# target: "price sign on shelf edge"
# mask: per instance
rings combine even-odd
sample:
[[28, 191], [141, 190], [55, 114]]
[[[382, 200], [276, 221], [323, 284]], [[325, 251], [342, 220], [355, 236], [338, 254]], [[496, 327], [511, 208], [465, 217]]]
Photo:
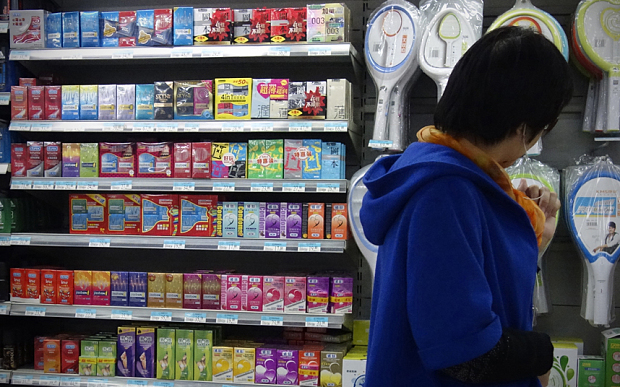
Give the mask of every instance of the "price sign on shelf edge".
[[327, 328], [328, 326], [328, 317], [306, 317], [305, 327], [320, 328]]
[[185, 322], [192, 323], [206, 323], [206, 319], [207, 317], [206, 313], [196, 313], [186, 312], [185, 315]]
[[76, 309], [75, 318], [84, 318], [93, 319], [97, 318], [97, 313], [96, 309], [86, 309], [78, 308], [80, 309]]
[[222, 314], [218, 313], [216, 316], [216, 323], [219, 324], [238, 324], [238, 315], [234, 314]]
[[77, 377], [62, 377], [61, 379], [60, 386], [65, 387], [78, 387], [80, 386], [81, 378]]
[[133, 318], [133, 311], [129, 310], [119, 310], [113, 309], [111, 312], [111, 319], [116, 320], [132, 320]]
[[279, 316], [261, 316], [261, 325], [266, 326], [283, 326], [283, 317]]

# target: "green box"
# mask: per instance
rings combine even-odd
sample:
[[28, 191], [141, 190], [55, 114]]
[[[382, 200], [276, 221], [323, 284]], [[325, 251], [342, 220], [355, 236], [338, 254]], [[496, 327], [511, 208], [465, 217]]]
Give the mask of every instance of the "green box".
[[99, 354], [99, 340], [95, 340], [91, 339], [83, 340], [81, 342], [81, 348], [80, 355], [84, 357], [98, 358]]
[[613, 328], [602, 332], [602, 350], [601, 352], [605, 360], [605, 387], [620, 387], [620, 383], [614, 383], [613, 379], [617, 381], [620, 376], [620, 372], [616, 372], [613, 370], [618, 370], [620, 366], [620, 360], [615, 360], [620, 358], [620, 328]]
[[157, 347], [156, 351], [157, 359], [157, 379], [170, 380], [175, 380], [175, 367], [176, 369], [175, 352], [176, 343], [175, 336], [175, 329], [167, 329], [159, 328], [157, 331]]
[[193, 376], [194, 366], [193, 356], [194, 354], [194, 330], [178, 329], [176, 332], [176, 359], [175, 380], [194, 380], [194, 374]]
[[599, 356], [580, 356], [579, 360], [578, 381], [578, 387], [604, 387], [605, 383], [605, 360]]
[[283, 179], [284, 160], [283, 158], [284, 152], [284, 140], [263, 140], [248, 140], [248, 178], [253, 179]]
[[99, 341], [98, 358], [111, 358], [116, 359], [117, 355], [117, 340], [113, 341], [108, 339]]
[[99, 177], [99, 147], [98, 143], [80, 143], [80, 177]]
[[370, 324], [370, 320], [355, 320], [353, 324], [353, 340], [352, 344], [357, 345], [368, 346]]
[[84, 376], [96, 376], [97, 370], [97, 357], [91, 357], [79, 356], [79, 375]]
[[212, 358], [213, 336], [213, 331], [205, 330], [196, 330], [194, 333], [194, 354], [195, 364], [194, 371], [194, 380], [203, 381], [212, 381]]
[[109, 377], [113, 377], [117, 375], [115, 375], [116, 359], [108, 358], [97, 358], [97, 376]]

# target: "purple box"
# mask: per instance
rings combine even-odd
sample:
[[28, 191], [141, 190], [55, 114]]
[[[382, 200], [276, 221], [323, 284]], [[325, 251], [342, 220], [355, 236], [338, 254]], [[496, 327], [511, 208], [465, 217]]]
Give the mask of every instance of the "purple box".
[[112, 271], [110, 274], [111, 286], [110, 290], [111, 294], [110, 305], [113, 306], [129, 306], [128, 299], [128, 287], [129, 277], [128, 272], [122, 272]]
[[221, 274], [208, 273], [204, 273], [202, 276], [202, 309], [215, 310], [221, 310], [221, 302], [220, 298], [221, 292]]
[[281, 225], [281, 236], [284, 238], [290, 238], [295, 239], [302, 238], [302, 203], [281, 203], [281, 213], [280, 217]]
[[201, 274], [189, 274], [185, 273], [184, 275], [183, 308], [189, 309], [201, 309], [202, 283], [202, 278]]
[[135, 327], [118, 327], [117, 354], [117, 376], [130, 377], [135, 377], [135, 357], [136, 331]]
[[[263, 220], [264, 224], [264, 238], [280, 238], [282, 230], [281, 215], [281, 209], [287, 205], [285, 203], [267, 202], [264, 207], [264, 216], [260, 216]], [[259, 214], [263, 215], [262, 214], [263, 206], [259, 209]]]
[[155, 357], [155, 328], [139, 328], [137, 330], [136, 340], [137, 339], [135, 363], [135, 377], [155, 378], [155, 365], [154, 361]]
[[328, 313], [329, 309], [330, 283], [331, 282], [329, 277], [307, 277], [307, 313]]
[[147, 273], [143, 272], [129, 272], [129, 306], [140, 307], [147, 307]]
[[257, 348], [255, 353], [256, 359], [255, 382], [259, 384], [276, 384], [277, 370], [277, 353], [276, 349], [270, 348]]
[[347, 277], [333, 277], [331, 282], [330, 301], [329, 312], [334, 314], [349, 313], [353, 313], [353, 278]]
[[299, 367], [298, 350], [292, 349], [277, 349], [277, 385], [298, 385], [298, 373]]

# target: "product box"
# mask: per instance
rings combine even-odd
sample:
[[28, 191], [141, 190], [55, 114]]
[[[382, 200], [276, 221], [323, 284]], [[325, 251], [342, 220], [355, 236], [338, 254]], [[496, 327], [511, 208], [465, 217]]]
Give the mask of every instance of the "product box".
[[192, 176], [191, 160], [192, 152], [192, 143], [188, 142], [189, 143], [174, 143], [174, 155], [173, 174], [175, 178], [191, 178]]
[[213, 82], [210, 80], [204, 80], [201, 85], [194, 88], [194, 116], [198, 117], [202, 119], [214, 119], [213, 86]]
[[128, 84], [126, 85], [117, 85], [117, 120], [134, 120], [135, 118], [136, 89], [136, 84]]
[[101, 47], [118, 47], [119, 43], [119, 11], [111, 11], [109, 12], [101, 12], [100, 32], [101, 40]]
[[308, 203], [308, 216], [307, 220], [308, 226], [308, 239], [324, 239], [324, 230], [325, 208], [325, 203]]
[[41, 270], [41, 304], [57, 304], [57, 291], [58, 287], [57, 278], [57, 274], [55, 270]]
[[[110, 306], [129, 306], [128, 298], [129, 294], [129, 277], [128, 272], [112, 271], [110, 274]], [[110, 200], [108, 197], [108, 203]]]
[[61, 119], [62, 115], [62, 86], [44, 86], [45, 94], [45, 120], [56, 120]]
[[[597, 356], [579, 356], [578, 382], [576, 386], [595, 387], [605, 387], [605, 361], [603, 357]], [[345, 356], [345, 369], [347, 360]]]
[[173, 10], [173, 42], [174, 46], [189, 46], [193, 45], [193, 35], [194, 13], [193, 7], [175, 7]]
[[80, 177], [80, 152], [81, 148], [79, 143], [62, 143], [62, 177]]
[[78, 120], [80, 116], [79, 114], [80, 98], [80, 87], [76, 85], [62, 85], [62, 120]]
[[[268, 43], [270, 38], [271, 14], [270, 10], [265, 8], [261, 9], [235, 10], [234, 15], [235, 24], [234, 27], [234, 43], [242, 44], [255, 43]], [[241, 17], [237, 16], [241, 13]]]
[[98, 358], [106, 358], [117, 359], [117, 340], [100, 340], [98, 344]]
[[45, 119], [45, 99], [44, 86], [33, 86], [28, 88], [28, 118], [31, 120], [41, 120]]
[[112, 377], [116, 376], [116, 372], [115, 359], [107, 358], [97, 358], [97, 376]]
[[146, 235], [152, 235], [171, 236], [177, 234], [178, 226], [178, 195], [146, 195], [141, 195], [142, 203], [142, 221], [141, 234]]
[[263, 311], [263, 276], [253, 275], [243, 275], [241, 287], [242, 293], [242, 310], [247, 311]]
[[303, 109], [305, 105], [306, 99], [306, 82], [290, 82], [289, 86], [288, 101], [288, 107], [287, 118], [292, 119], [301, 117], [303, 113]]
[[174, 119], [213, 119], [212, 100], [212, 81], [208, 80], [198, 80], [194, 81], [174, 81]]
[[[252, 85], [253, 85], [251, 116], [252, 119], [259, 118], [270, 118], [270, 105], [269, 84], [271, 81], [271, 79], [253, 79]], [[234, 15], [237, 17], [237, 14]]]
[[107, 216], [108, 220], [106, 230], [106, 234], [137, 235], [140, 233], [141, 214], [141, 200], [140, 195], [132, 194], [107, 194]]
[[252, 78], [232, 78], [230, 79], [215, 79], [215, 108], [216, 112], [215, 119], [250, 119], [251, 102]]
[[326, 42], [331, 43], [340, 43], [349, 41], [350, 29], [350, 9], [343, 3], [329, 3], [324, 5], [324, 12], [326, 15]]
[[233, 28], [232, 24], [233, 16], [233, 11], [229, 8], [194, 8], [193, 27], [194, 45], [226, 44], [230, 44], [233, 37]]
[[368, 342], [370, 326], [370, 320], [354, 320], [353, 327], [353, 339], [352, 344], [358, 346], [368, 346]]
[[99, 143], [80, 143], [80, 177], [99, 177]]
[[80, 120], [96, 120], [98, 117], [98, 85], [80, 85], [80, 105], [79, 109], [80, 113]]
[[342, 151], [343, 149], [342, 144], [337, 142], [322, 142], [321, 159], [321, 168], [320, 175], [321, 179], [327, 179], [332, 180], [345, 178], [341, 173], [343, 169], [342, 163], [344, 163]]
[[182, 295], [183, 299], [183, 308], [188, 309], [200, 309], [202, 301], [202, 279], [201, 274], [193, 273], [184, 273], [183, 276], [183, 291]]
[[100, 166], [99, 177], [135, 177], [136, 158], [134, 148], [134, 144], [130, 143], [104, 143], [99, 144]]
[[221, 293], [222, 285], [221, 283], [222, 279], [220, 274], [208, 273], [202, 273], [202, 309], [213, 310], [221, 310]]
[[61, 340], [55, 339], [44, 339], [44, 373], [62, 373], [61, 348]]
[[550, 380], [561, 380], [566, 387], [577, 387], [577, 377], [576, 373], [578, 369], [578, 350], [576, 345], [568, 343], [553, 343], [554, 349], [554, 366], [551, 370], [551, 373], [549, 377]]
[[342, 387], [343, 367], [344, 356], [348, 348], [340, 346], [330, 346], [321, 351], [321, 356], [320, 383], [325, 386]]
[[154, 10], [140, 10], [136, 11], [137, 36], [136, 43], [137, 46], [153, 46], [154, 43], [152, 39], [154, 32]]
[[331, 120], [349, 120], [351, 116], [351, 95], [352, 97], [351, 85], [349, 81], [345, 79], [327, 79], [327, 106], [326, 119]]
[[211, 160], [212, 146], [211, 142], [195, 142], [191, 144], [191, 160], [192, 168], [191, 166], [192, 173], [191, 177], [196, 179], [197, 178], [211, 178]]
[[182, 195], [179, 197], [180, 203], [180, 235], [207, 237], [216, 237], [217, 213], [217, 195]]
[[11, 120], [27, 120], [29, 116], [28, 113], [28, 88], [21, 86], [11, 86], [11, 94], [10, 98], [11, 102]]
[[307, 277], [307, 313], [328, 313], [329, 308], [330, 286], [330, 277]]
[[247, 151], [247, 143], [218, 143], [214, 142], [211, 146], [211, 178], [246, 178]]
[[110, 306], [110, 271], [92, 271], [92, 282], [93, 286], [92, 299], [92, 304], [97, 305]]
[[234, 366], [233, 377], [235, 383], [254, 383], [255, 379], [255, 348], [234, 347]]
[[194, 380], [193, 370], [194, 372], [194, 361], [193, 357], [194, 351], [194, 330], [177, 329], [175, 333], [176, 339], [176, 352], [175, 356], [177, 360], [175, 368], [175, 380]]
[[79, 356], [79, 375], [84, 376], [97, 376], [97, 357], [93, 357]]
[[299, 356], [299, 384], [305, 386], [319, 386], [319, 377], [321, 352], [319, 348], [308, 347], [299, 350], [298, 354]]
[[212, 358], [213, 336], [213, 332], [209, 330], [194, 330], [194, 364], [193, 379], [199, 381], [212, 381]]
[[98, 357], [99, 353], [99, 340], [92, 340], [88, 339], [86, 340], [82, 340], [80, 344], [81, 346], [81, 350], [80, 352], [82, 356], [87, 357]]
[[307, 297], [306, 293], [307, 277], [285, 276], [284, 307], [284, 313], [306, 313], [306, 301]]
[[98, 104], [99, 102], [98, 119], [101, 120], [116, 120], [117, 114], [116, 107], [117, 97], [116, 93], [117, 89], [117, 85], [98, 85]]
[[26, 295], [26, 277], [24, 269], [16, 268], [10, 268], [11, 282], [11, 300], [18, 298], [26, 298], [25, 293]]
[[136, 327], [118, 327], [117, 348], [117, 354], [118, 358], [117, 365], [117, 372], [119, 376], [128, 377], [135, 377], [136, 341]]
[[276, 384], [277, 366], [277, 350], [273, 348], [264, 348], [260, 347], [255, 350], [256, 360], [255, 383], [262, 384]]
[[260, 202], [243, 202], [243, 234], [242, 232], [244, 238], [260, 238]]
[[329, 313], [337, 314], [348, 313], [353, 313], [353, 278], [349, 277], [333, 277], [331, 281], [330, 304], [330, 309]]
[[233, 238], [238, 237], [242, 237], [242, 235], [238, 235], [242, 232], [243, 220], [240, 216], [239, 206], [239, 202], [219, 202], [217, 212], [218, 216], [216, 230], [217, 237]]
[[302, 177], [303, 162], [309, 155], [309, 151], [303, 147], [303, 140], [299, 139], [286, 139], [284, 142], [284, 169], [283, 173], [284, 179], [301, 179]]
[[137, 84], [136, 87], [136, 120], [152, 120], [154, 116], [154, 108], [155, 90], [153, 84]]
[[268, 312], [284, 312], [285, 279], [285, 277], [279, 276], [263, 276], [263, 311]]
[[277, 384], [284, 385], [298, 385], [299, 383], [298, 379], [299, 363], [299, 351], [292, 349], [277, 349]]
[[280, 210], [280, 220], [281, 224], [280, 229], [282, 238], [295, 239], [302, 239], [302, 228], [303, 208], [302, 203], [282, 203]]
[[169, 46], [173, 44], [173, 11], [170, 7], [165, 9], [154, 9], [154, 28], [153, 41], [155, 45], [160, 46]]
[[295, 117], [297, 118], [312, 119], [326, 119], [327, 101], [327, 85], [326, 81], [314, 81], [312, 82], [306, 82], [306, 95], [304, 107], [302, 109], [302, 115]]
[[175, 355], [176, 353], [175, 348], [176, 346], [175, 329], [167, 329], [159, 328], [157, 331], [157, 343], [156, 354], [157, 358], [156, 367], [156, 375], [157, 379], [170, 380], [175, 380], [175, 370], [176, 366]]
[[168, 142], [158, 143], [151, 143], [137, 142], [138, 168], [137, 177], [143, 177], [164, 178], [173, 176], [173, 167], [172, 163], [173, 159], [173, 144]]
[[232, 347], [225, 347], [217, 346], [213, 348], [213, 355], [212, 362], [213, 376], [212, 380], [215, 382], [233, 382], [233, 374], [234, 360], [233, 355], [234, 351]]
[[46, 27], [45, 22], [48, 12], [43, 10], [10, 10], [9, 15], [10, 23], [9, 27], [10, 49], [30, 49], [45, 48]]
[[40, 270], [36, 269], [25, 269], [26, 285], [26, 298], [32, 300], [36, 300], [36, 302], [40, 302], [41, 294], [41, 283]]
[[69, 196], [70, 202], [70, 233], [77, 234], [105, 234], [106, 226], [105, 210], [106, 204], [106, 200], [105, 196], [97, 194], [73, 194]]
[[92, 271], [78, 270], [74, 270], [74, 304], [79, 305], [92, 305], [92, 292], [93, 288], [92, 279]]
[[66, 12], [62, 14], [63, 45], [63, 48], [75, 48], [80, 47], [80, 40], [81, 36], [80, 31], [80, 12]]
[[310, 43], [320, 43], [325, 42], [326, 36], [325, 26], [326, 20], [323, 10], [324, 4], [309, 4], [307, 7], [307, 41]]
[[119, 25], [118, 29], [119, 41], [119, 46], [127, 47], [136, 46], [137, 26], [137, 20], [136, 11], [120, 11], [119, 14]]
[[14, 177], [27, 177], [27, 164], [28, 160], [27, 155], [27, 144], [12, 143], [11, 146], [11, 175]]
[[45, 23], [46, 35], [46, 48], [62, 48], [62, 13], [50, 13], [52, 14], [47, 14]]
[[[367, 356], [366, 351], [358, 353], [350, 352], [344, 357], [343, 361], [342, 384], [343, 387], [354, 387], [364, 383], [366, 370]], [[358, 346], [353, 349], [359, 348]]]
[[166, 280], [165, 287], [165, 308], [183, 308], [183, 273], [169, 273], [165, 275]]
[[282, 231], [281, 212], [281, 208], [284, 203], [261, 203], [260, 211], [259, 226], [261, 236], [265, 238], [281, 238]]
[[147, 273], [143, 272], [129, 272], [129, 306], [140, 307], [147, 307], [147, 300], [148, 284]]
[[326, 223], [325, 228], [326, 234], [326, 239], [346, 240], [347, 238], [348, 221], [347, 204], [345, 203], [335, 203], [331, 204], [329, 202], [326, 209], [331, 208], [331, 213], [328, 217], [328, 210], [325, 215]]
[[306, 42], [306, 7], [302, 7], [298, 8], [275, 8], [271, 10], [271, 41], [275, 43], [281, 43], [286, 42], [293, 43]]
[[44, 177], [44, 143], [37, 141], [27, 141], [27, 171], [26, 173], [28, 177]]
[[91, 11], [87, 12], [80, 12], [81, 47], [101, 47], [101, 35], [99, 34], [100, 24], [100, 11]]
[[169, 120], [173, 119], [174, 109], [174, 99], [173, 86], [174, 82], [170, 81], [165, 82], [154, 82], [154, 120]]
[[19, 78], [19, 86], [26, 87], [30, 88], [31, 87], [37, 86], [37, 79], [35, 78]]
[[57, 297], [58, 304], [71, 305], [73, 304], [74, 294], [74, 272], [70, 271], [58, 270], [57, 273], [58, 284]]
[[242, 275], [232, 274], [222, 274], [221, 299], [221, 310], [227, 310], [242, 311], [242, 301], [243, 297], [242, 290]]
[[270, 119], [288, 119], [288, 98], [284, 100], [270, 100]]
[[34, 339], [34, 369], [42, 371], [44, 368], [44, 354], [45, 350], [44, 346], [44, 342], [47, 337], [41, 336], [36, 336]]
[[252, 19], [253, 9], [233, 9], [233, 36], [234, 38], [233, 43], [241, 43], [241, 44], [249, 42], [249, 36], [252, 30]]
[[148, 273], [148, 299], [147, 303], [148, 307], [153, 308], [161, 308], [165, 307], [166, 280], [166, 274], [162, 273]]
[[283, 179], [283, 161], [284, 147], [283, 140], [274, 140], [269, 139], [265, 140], [248, 140], [248, 157], [249, 161], [248, 168], [248, 178], [263, 179]]
[[156, 377], [155, 368], [155, 357], [156, 335], [155, 333], [156, 329], [152, 327], [138, 327], [136, 330], [136, 357], [135, 374], [137, 377], [152, 378]]

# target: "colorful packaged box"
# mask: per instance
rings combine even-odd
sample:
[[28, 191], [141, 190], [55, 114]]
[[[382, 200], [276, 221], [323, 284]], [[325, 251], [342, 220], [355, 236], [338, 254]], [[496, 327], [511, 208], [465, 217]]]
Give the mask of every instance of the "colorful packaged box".
[[41, 297], [41, 275], [39, 269], [25, 269], [24, 273], [26, 278], [26, 298], [39, 302]]
[[306, 294], [307, 278], [298, 276], [285, 276], [285, 283], [284, 313], [306, 313], [306, 302], [307, 296]]
[[106, 230], [106, 234], [137, 235], [140, 233], [141, 201], [140, 195], [130, 194], [109, 194], [107, 197], [107, 216], [108, 220]]
[[[253, 85], [252, 89], [253, 91], [252, 98], [251, 117], [252, 119], [259, 118], [270, 118], [270, 105], [269, 84], [271, 81], [271, 79], [253, 79], [252, 85]], [[237, 14], [234, 15], [237, 17]]]
[[331, 43], [341, 43], [349, 41], [350, 29], [350, 11], [345, 3], [329, 3], [324, 5], [324, 12], [326, 15], [326, 42]]
[[306, 7], [301, 7], [297, 8], [275, 8], [271, 10], [271, 41], [275, 43], [281, 43], [286, 42], [293, 43], [306, 42]]
[[93, 357], [79, 356], [79, 375], [84, 376], [97, 376], [97, 357]]
[[80, 343], [79, 340], [71, 339], [61, 340], [61, 353], [62, 373], [67, 374], [78, 374], [79, 372]]
[[62, 86], [44, 86], [45, 90], [45, 120], [56, 120], [61, 119], [62, 109]]
[[178, 195], [148, 195], [142, 194], [142, 221], [141, 234], [148, 235], [154, 235], [169, 236], [176, 235], [178, 230]]
[[270, 119], [288, 119], [288, 99], [284, 100], [273, 100], [273, 98], [270, 102]]
[[274, 348], [265, 348], [261, 347], [256, 349], [255, 354], [256, 358], [255, 383], [262, 384], [276, 384], [277, 366], [277, 350]]
[[319, 348], [308, 347], [299, 350], [299, 384], [305, 386], [319, 386], [319, 378], [320, 364], [321, 352]]
[[268, 140], [263, 139], [259, 140], [248, 140], [248, 178], [253, 179], [283, 179], [283, 159], [284, 147], [283, 140]]
[[[135, 175], [136, 158], [133, 143], [104, 143], [100, 143], [99, 149], [100, 161], [100, 177], [134, 177]], [[63, 152], [63, 159], [64, 157], [64, 150]]]
[[193, 376], [194, 380], [203, 381], [212, 381], [212, 358], [213, 336], [213, 332], [209, 330], [194, 330], [194, 367]]
[[338, 314], [353, 313], [353, 278], [347, 277], [333, 277], [331, 281], [330, 302], [329, 313]]
[[99, 340], [94, 340], [88, 339], [86, 340], [81, 340], [81, 349], [80, 354], [81, 352], [82, 356], [89, 357], [98, 357], [99, 351]]
[[333, 203], [332, 207], [331, 220], [331, 224], [329, 229], [326, 224], [326, 239], [346, 240], [348, 236], [348, 220], [347, 203]]
[[70, 204], [70, 233], [77, 234], [105, 234], [107, 220], [105, 216], [106, 199], [105, 196], [97, 194], [74, 194], [69, 196]]
[[136, 377], [153, 378], [156, 376], [155, 369], [155, 348], [156, 344], [155, 339], [155, 333], [156, 329], [152, 327], [138, 327], [136, 330], [136, 340], [135, 373]]
[[148, 299], [147, 303], [148, 307], [162, 308], [165, 307], [166, 280], [166, 273], [148, 273]]
[[99, 34], [100, 24], [100, 11], [90, 11], [86, 12], [80, 12], [81, 47], [101, 47], [101, 35]]
[[223, 274], [221, 278], [222, 282], [221, 291], [221, 306], [222, 310], [231, 310], [242, 311], [242, 301], [243, 297], [242, 292], [242, 275], [232, 274]]
[[327, 85], [326, 81], [313, 81], [311, 82], [306, 82], [306, 86], [304, 104], [299, 113], [299, 109], [291, 111], [289, 111], [289, 118], [308, 119], [326, 119], [327, 103]]
[[27, 177], [44, 177], [44, 143], [37, 141], [27, 141]]
[[289, 86], [288, 101], [288, 112], [287, 114], [289, 119], [301, 119], [306, 101], [306, 82], [290, 82]]
[[285, 279], [285, 277], [281, 276], [263, 276], [263, 311], [268, 312], [284, 312]]
[[105, 358], [97, 358], [97, 376], [112, 377], [116, 376], [116, 372], [115, 359]]
[[175, 367], [175, 380], [194, 380], [193, 370], [194, 372], [194, 330], [177, 329], [175, 333], [176, 339], [176, 351], [175, 358], [177, 359]]
[[[284, 142], [284, 169], [283, 173], [284, 179], [302, 179], [303, 162], [309, 155], [309, 150], [303, 147], [303, 140], [299, 139], [286, 139]], [[301, 160], [303, 156], [304, 160]]]
[[213, 310], [221, 310], [221, 291], [222, 287], [221, 280], [222, 282], [221, 274], [209, 273], [202, 273], [202, 309]]
[[111, 285], [110, 280], [110, 271], [92, 271], [92, 286], [93, 290], [92, 295], [92, 304], [97, 305], [110, 306], [110, 289]]
[[47, 38], [46, 43], [46, 48], [62, 48], [62, 13], [50, 13], [52, 14], [47, 14], [45, 24]]
[[11, 175], [14, 177], [27, 177], [27, 164], [28, 160], [27, 153], [27, 144], [13, 143], [11, 146]]
[[192, 178], [191, 168], [192, 162], [191, 160], [192, 156], [192, 143], [174, 143], [174, 170], [173, 174], [175, 178]]
[[230, 79], [215, 79], [215, 108], [216, 110], [215, 119], [250, 119], [252, 88], [252, 78], [232, 78]]
[[211, 146], [212, 155], [211, 160], [211, 178], [246, 178], [247, 152], [247, 143], [217, 143], [213, 142]]
[[182, 195], [179, 197], [180, 203], [180, 235], [207, 237], [216, 237], [215, 229], [217, 224], [217, 205], [218, 197], [215, 195]]
[[136, 89], [136, 84], [128, 84], [126, 85], [117, 85], [117, 120], [135, 120]]
[[11, 300], [16, 299], [22, 298], [26, 298], [25, 293], [26, 295], [26, 278], [24, 269], [16, 268], [10, 268], [11, 284]]
[[345, 178], [341, 174], [343, 168], [341, 164], [344, 162], [342, 152], [342, 144], [337, 142], [322, 142], [321, 161], [322, 168], [320, 173], [321, 179], [341, 179]]
[[44, 342], [47, 337], [43, 336], [36, 336], [34, 339], [34, 369], [37, 370], [43, 371], [44, 367], [44, 354], [45, 350], [44, 346]]
[[299, 351], [294, 349], [277, 349], [277, 384], [288, 385], [298, 385], [299, 358]]
[[244, 238], [260, 238], [260, 202], [243, 202], [243, 234], [242, 232]]
[[28, 118], [31, 120], [43, 120], [45, 116], [45, 109], [44, 86], [33, 86], [28, 88]]
[[80, 143], [80, 177], [99, 177], [99, 143]]
[[232, 40], [234, 31], [232, 27], [233, 13], [230, 8], [194, 8], [194, 45], [226, 44], [230, 44]]
[[119, 26], [118, 30], [119, 40], [119, 46], [127, 47], [136, 46], [137, 24], [137, 20], [136, 11], [120, 11], [119, 14]]
[[80, 108], [79, 106], [81, 120], [96, 120], [98, 117], [98, 85], [81, 85], [80, 88]]
[[28, 113], [28, 88], [20, 86], [11, 86], [11, 120], [27, 120], [29, 116]]
[[154, 120], [171, 120], [174, 116], [174, 95], [173, 88], [174, 82], [170, 81], [166, 82], [154, 82]]
[[136, 120], [152, 120], [154, 117], [154, 109], [155, 89], [153, 84], [137, 84], [136, 87]]
[[46, 26], [45, 22], [48, 12], [43, 10], [10, 10], [9, 15], [10, 23], [9, 27], [10, 41], [10, 48], [21, 49], [45, 48]]
[[183, 299], [183, 308], [188, 309], [201, 309], [202, 291], [202, 278], [201, 274], [193, 273], [184, 273], [183, 276], [183, 291], [182, 295]]
[[191, 144], [191, 160], [192, 168], [191, 166], [192, 173], [191, 177], [196, 179], [197, 178], [211, 178], [211, 162], [212, 146], [211, 142], [195, 142]]
[[322, 386], [326, 380], [332, 381], [324, 385], [332, 385], [335, 387], [342, 387], [343, 363], [344, 357], [347, 350], [346, 347], [338, 346], [334, 346], [332, 347], [328, 347], [321, 351], [321, 360], [320, 381]]
[[234, 362], [233, 375], [235, 383], [254, 383], [255, 379], [255, 372], [256, 354], [255, 356], [256, 349], [252, 348], [234, 347]]
[[62, 373], [61, 348], [61, 340], [57, 339], [44, 339], [44, 373]]
[[79, 143], [62, 143], [62, 177], [80, 177], [80, 152], [81, 148]]
[[80, 47], [80, 40], [81, 36], [80, 31], [80, 12], [64, 12], [62, 15], [63, 44], [63, 48], [73, 48]]
[[71, 305], [73, 304], [74, 294], [74, 271], [59, 270], [57, 273], [57, 281], [58, 285], [57, 294], [57, 298], [58, 304]]
[[352, 94], [351, 85], [349, 81], [345, 79], [327, 79], [327, 106], [326, 119], [331, 120], [349, 120], [351, 116], [351, 96]]
[[307, 7], [307, 41], [310, 43], [320, 43], [325, 42], [326, 36], [325, 24], [326, 20], [323, 10], [324, 4], [309, 4]]
[[275, 202], [271, 203], [261, 203], [260, 210], [259, 227], [262, 238], [280, 238], [282, 233], [281, 212], [281, 205], [284, 203], [278, 203]]
[[160, 46], [169, 46], [173, 44], [173, 11], [170, 7], [165, 9], [154, 9], [154, 24], [153, 41], [155, 45]]
[[308, 203], [308, 239], [324, 239], [325, 231], [324, 225], [325, 223], [325, 207], [324, 203]]
[[129, 272], [129, 306], [138, 307], [147, 307], [148, 280], [147, 273], [143, 272]]
[[[129, 277], [128, 272], [116, 271], [112, 271], [110, 274], [110, 306], [129, 306]], [[110, 200], [108, 197], [108, 203]]]
[[19, 78], [19, 86], [26, 87], [30, 88], [31, 87], [37, 86], [37, 79], [35, 78]]
[[218, 202], [217, 214], [218, 216], [217, 220], [216, 233], [218, 237], [233, 238], [243, 236], [239, 235], [242, 231], [242, 226], [243, 220], [240, 216], [239, 211], [239, 202]]
[[107, 339], [105, 340], [100, 340], [98, 346], [98, 358], [108, 358], [117, 359], [117, 344], [116, 340]]
[[118, 358], [116, 370], [119, 376], [128, 377], [134, 377], [135, 376], [136, 332], [136, 327], [118, 327], [117, 346], [117, 358]]
[[136, 17], [137, 33], [136, 46], [153, 46], [154, 24], [154, 10], [140, 10], [136, 11]]
[[176, 345], [175, 333], [175, 329], [165, 329], [159, 328], [157, 331], [157, 343], [156, 354], [157, 358], [156, 369], [157, 367], [156, 375], [157, 379], [170, 380], [175, 380], [175, 372], [176, 364], [175, 357], [176, 353], [175, 349]]
[[194, 13], [193, 7], [175, 7], [173, 10], [173, 42], [174, 46], [189, 46], [193, 45], [193, 35]]
[[79, 114], [80, 98], [80, 87], [76, 85], [62, 85], [62, 120], [78, 120], [80, 116]]
[[92, 271], [78, 270], [74, 270], [74, 304], [79, 305], [92, 305]]
[[108, 12], [101, 12], [100, 34], [101, 38], [101, 47], [118, 47], [119, 43], [119, 11], [110, 11]]
[[242, 44], [255, 43], [268, 43], [270, 36], [270, 29], [271, 13], [269, 9], [262, 8], [264, 9], [256, 9], [234, 10], [234, 43]]
[[117, 114], [116, 106], [117, 100], [117, 85], [99, 85], [98, 90], [98, 104], [99, 102], [98, 119], [101, 120], [116, 120]]
[[46, 270], [41, 270], [41, 304], [57, 304], [57, 298], [58, 282], [57, 274], [56, 270], [48, 270], [44, 269]]
[[280, 217], [281, 225], [280, 229], [282, 238], [295, 239], [302, 239], [302, 230], [303, 208], [302, 203], [282, 203], [280, 211], [281, 211]]
[[[579, 356], [579, 360], [578, 381], [577, 386], [598, 387], [605, 387], [605, 361], [603, 357], [597, 356]], [[345, 372], [347, 360], [345, 357]]]
[[165, 286], [165, 308], [183, 308], [183, 288], [184, 290], [183, 281], [184, 275], [181, 273], [167, 273], [165, 276], [166, 281]]
[[151, 143], [137, 142], [138, 168], [137, 177], [158, 178], [173, 177], [173, 167], [172, 163], [173, 159], [173, 144], [169, 142], [157, 143]]
[[194, 88], [194, 116], [195, 116], [201, 119], [214, 119], [213, 94], [213, 82], [210, 80], [203, 80], [201, 85]]
[[313, 276], [307, 278], [307, 313], [328, 313], [330, 292], [330, 277], [317, 277]]
[[263, 276], [255, 275], [242, 275], [242, 310], [247, 311], [263, 311]]
[[232, 347], [227, 347], [217, 346], [213, 348], [213, 355], [212, 362], [213, 376], [212, 380], [215, 382], [233, 382], [233, 373], [234, 361], [233, 354], [234, 352]]

